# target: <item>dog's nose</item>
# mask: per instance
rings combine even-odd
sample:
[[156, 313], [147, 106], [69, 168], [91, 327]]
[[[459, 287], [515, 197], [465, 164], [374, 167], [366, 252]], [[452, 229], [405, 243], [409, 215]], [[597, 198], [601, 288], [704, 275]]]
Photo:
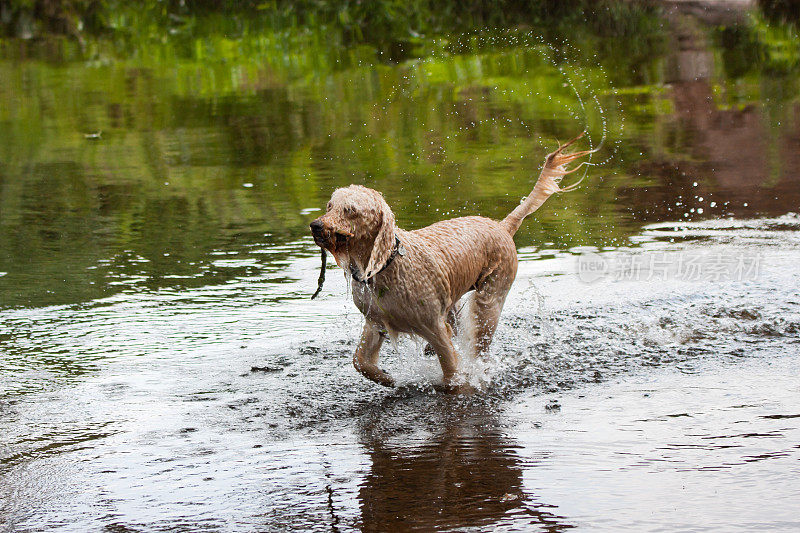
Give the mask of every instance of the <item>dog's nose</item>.
[[316, 234], [320, 233], [323, 229], [324, 225], [318, 218], [310, 223], [310, 226], [312, 233]]

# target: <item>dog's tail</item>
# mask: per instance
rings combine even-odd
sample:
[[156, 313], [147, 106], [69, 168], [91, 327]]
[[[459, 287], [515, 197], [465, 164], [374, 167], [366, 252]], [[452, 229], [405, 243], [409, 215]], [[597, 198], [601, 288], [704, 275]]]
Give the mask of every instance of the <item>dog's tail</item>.
[[567, 192], [573, 190], [579, 185], [583, 178], [577, 182], [565, 188], [558, 187], [562, 177], [578, 170], [584, 163], [579, 164], [575, 169], [567, 170], [564, 166], [578, 158], [592, 153], [597, 150], [588, 150], [571, 153], [563, 153], [564, 149], [568, 147], [584, 136], [583, 132], [547, 155], [540, 175], [530, 195], [526, 198], [506, 217], [500, 223], [511, 235], [515, 234], [525, 217], [536, 211], [551, 195], [557, 192]]

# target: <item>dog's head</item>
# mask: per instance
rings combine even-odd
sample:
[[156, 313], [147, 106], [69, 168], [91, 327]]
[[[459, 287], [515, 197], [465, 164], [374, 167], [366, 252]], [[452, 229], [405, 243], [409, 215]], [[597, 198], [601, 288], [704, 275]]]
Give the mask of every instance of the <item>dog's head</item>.
[[381, 194], [377, 191], [358, 185], [352, 185], [334, 191], [327, 205], [326, 213], [312, 222], [310, 226], [316, 244], [332, 253], [338, 265], [347, 270], [353, 261], [364, 272], [364, 279], [368, 279], [376, 274], [389, 258], [395, 243], [394, 228], [394, 215]]

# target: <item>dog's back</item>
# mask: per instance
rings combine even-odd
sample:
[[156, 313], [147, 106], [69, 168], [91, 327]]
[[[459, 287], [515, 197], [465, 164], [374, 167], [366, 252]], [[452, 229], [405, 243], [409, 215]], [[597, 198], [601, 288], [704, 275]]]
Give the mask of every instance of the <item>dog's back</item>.
[[485, 217], [475, 216], [467, 216], [437, 222], [429, 226], [407, 233], [408, 244], [424, 254], [430, 254], [433, 259], [433, 267], [448, 280], [449, 305], [453, 305], [464, 293], [477, 288], [493, 273], [514, 277], [517, 269], [517, 259], [516, 248], [511, 234], [503, 228], [499, 222]]

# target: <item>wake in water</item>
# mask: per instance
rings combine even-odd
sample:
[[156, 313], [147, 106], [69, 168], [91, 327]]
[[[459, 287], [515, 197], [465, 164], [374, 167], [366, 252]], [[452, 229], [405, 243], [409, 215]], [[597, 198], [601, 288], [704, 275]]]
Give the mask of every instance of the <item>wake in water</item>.
[[[554, 392], [587, 383], [601, 382], [655, 366], [673, 367], [687, 373], [699, 372], [705, 365], [782, 354], [797, 350], [797, 338], [800, 331], [800, 303], [792, 289], [800, 283], [794, 264], [800, 253], [800, 218], [791, 214], [773, 219], [747, 220], [718, 220], [688, 223], [663, 223], [647, 226], [637, 239], [638, 247], [611, 250], [595, 254], [611, 263], [619, 261], [642, 268], [666, 257], [676, 261], [699, 253], [734, 259], [760, 253], [761, 269], [748, 279], [713, 276], [687, 279], [673, 270], [650, 272], [640, 269], [638, 277], [609, 275], [589, 283], [581, 281], [576, 265], [582, 254], [521, 263], [517, 281], [506, 303], [491, 352], [481, 358], [472, 357], [463, 334], [455, 336], [461, 358], [460, 379], [482, 392], [482, 401], [502, 400], [520, 394]], [[436, 356], [425, 356], [423, 343], [409, 336], [398, 336], [382, 353], [382, 363], [404, 390], [434, 391], [442, 377]], [[349, 351], [354, 345], [351, 332], [343, 332], [342, 346], [335, 353], [320, 345], [321, 352], [335, 354], [344, 369], [342, 376], [349, 371]], [[370, 398], [382, 392], [359, 387]], [[347, 383], [358, 379], [352, 372]], [[407, 392], [399, 391], [390, 394], [404, 396]]]

